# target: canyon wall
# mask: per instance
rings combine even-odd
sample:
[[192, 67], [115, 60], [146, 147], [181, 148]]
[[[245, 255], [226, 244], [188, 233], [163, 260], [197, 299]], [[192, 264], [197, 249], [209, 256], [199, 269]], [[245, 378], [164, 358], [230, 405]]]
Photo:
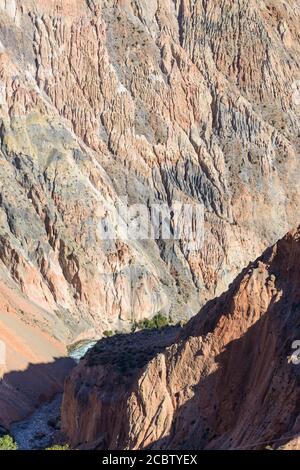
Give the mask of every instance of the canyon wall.
[[[63, 345], [89, 337], [98, 337], [106, 330], [129, 330], [133, 322], [160, 313], [176, 321], [190, 319], [207, 300], [224, 291], [240, 269], [299, 222], [299, 90], [299, 9], [296, 1], [220, 0], [64, 0], [0, 0], [0, 270], [5, 290], [12, 287], [16, 298], [34, 306], [32, 311], [11, 306], [21, 324], [29, 323]], [[134, 223], [140, 207], [148, 209], [164, 206], [171, 209], [174, 202], [204, 208], [203, 243], [191, 249], [184, 234], [180, 240], [166, 237], [135, 239], [121, 236], [103, 237], [102, 224], [114, 227], [114, 212], [125, 205], [124, 196], [130, 206], [139, 205], [130, 220]], [[182, 231], [192, 220], [186, 215], [180, 219]]]

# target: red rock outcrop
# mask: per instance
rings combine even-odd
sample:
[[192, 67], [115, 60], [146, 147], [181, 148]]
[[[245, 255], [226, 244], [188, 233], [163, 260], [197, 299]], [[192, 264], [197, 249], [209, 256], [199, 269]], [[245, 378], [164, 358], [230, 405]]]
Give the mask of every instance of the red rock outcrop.
[[[149, 357], [145, 359], [143, 346], [140, 355], [135, 349], [139, 334], [99, 342], [72, 373], [66, 384], [63, 405], [63, 427], [72, 445], [100, 449], [245, 449], [264, 448], [270, 445], [276, 448], [298, 448], [299, 434], [300, 366], [291, 361], [293, 341], [300, 339], [299, 319], [300, 315], [300, 228], [289, 234], [252, 263], [238, 276], [225, 294], [207, 304], [179, 333], [177, 329], [153, 333], [146, 347]], [[165, 348], [157, 346], [159, 337], [165, 339]], [[176, 338], [170, 346], [170, 335]]]

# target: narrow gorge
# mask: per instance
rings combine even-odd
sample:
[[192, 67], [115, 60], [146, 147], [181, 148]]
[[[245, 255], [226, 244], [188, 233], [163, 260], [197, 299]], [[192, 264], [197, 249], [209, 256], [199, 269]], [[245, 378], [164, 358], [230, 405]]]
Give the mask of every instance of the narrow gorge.
[[[297, 337], [298, 319], [297, 263], [300, 196], [300, 171], [300, 8], [298, 0], [0, 0], [0, 426], [8, 431], [64, 391], [61, 432], [73, 447], [100, 449], [132, 449], [241, 448], [260, 441], [282, 440], [283, 445], [298, 446], [287, 437], [297, 432], [298, 368], [286, 360]], [[77, 366], [69, 354], [71, 349], [88, 343], [93, 347]], [[278, 405], [268, 412], [273, 399]], [[120, 413], [113, 413], [117, 402]]]

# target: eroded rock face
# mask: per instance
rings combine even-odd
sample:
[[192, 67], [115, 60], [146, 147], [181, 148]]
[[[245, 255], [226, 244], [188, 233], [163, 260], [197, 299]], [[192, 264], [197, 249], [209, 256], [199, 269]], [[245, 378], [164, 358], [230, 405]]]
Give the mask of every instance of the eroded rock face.
[[[61, 339], [57, 339], [48, 332], [52, 324], [58, 321], [54, 312], [52, 314], [42, 309], [24, 295], [17, 291], [16, 286], [8, 277], [6, 272], [0, 268], [0, 426], [9, 427], [11, 423], [18, 421], [30, 414], [34, 409], [47, 400], [52, 398], [56, 393], [63, 391], [64, 381], [66, 376], [74, 366], [75, 362], [67, 357], [67, 351]], [[60, 328], [62, 334], [67, 331], [62, 322]]]
[[143, 346], [140, 355], [134, 350], [143, 332], [98, 343], [74, 371], [66, 382], [63, 407], [63, 428], [73, 446], [102, 449], [244, 449], [263, 448], [270, 445], [276, 448], [298, 448], [300, 427], [298, 415], [300, 394], [300, 368], [293, 359], [293, 342], [299, 339], [300, 291], [299, 286], [300, 228], [289, 234], [250, 265], [238, 276], [225, 294], [210, 302], [180, 331], [173, 329], [150, 334], [146, 348], [148, 357], [144, 357]]
[[[63, 344], [101, 334], [104, 330], [129, 329], [132, 322], [160, 312], [175, 319], [189, 318], [209, 299], [222, 292], [240, 269], [298, 223], [299, 191], [299, 100], [296, 88], [299, 77], [299, 9], [296, 1], [233, 1], [99, 0], [0, 0], [0, 262], [5, 282], [14, 286], [17, 295], [36, 305], [40, 313], [37, 325]], [[112, 214], [125, 195], [131, 204], [171, 206], [173, 201], [194, 205], [201, 204], [205, 210], [204, 243], [200, 249], [190, 251], [184, 241], [160, 240], [102, 239], [98, 226], [106, 219], [113, 225]], [[182, 228], [189, 222], [183, 217]]]

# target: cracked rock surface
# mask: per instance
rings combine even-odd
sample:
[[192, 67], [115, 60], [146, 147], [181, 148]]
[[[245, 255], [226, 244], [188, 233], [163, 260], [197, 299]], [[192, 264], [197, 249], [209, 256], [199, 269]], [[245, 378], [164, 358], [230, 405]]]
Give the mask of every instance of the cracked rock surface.
[[[241, 269], [298, 223], [299, 191], [299, 99], [296, 87], [299, 80], [299, 8], [295, 0], [220, 0], [0, 0], [0, 305], [8, 321], [27, 323], [36, 336], [42, 331], [48, 341], [55, 341], [55, 348], [45, 354], [18, 329], [18, 337], [27, 347], [23, 367], [33, 358], [44, 361], [59, 356], [67, 343], [101, 336], [104, 330], [129, 330], [132, 322], [161, 313], [176, 321], [189, 319], [210, 299], [224, 291]], [[172, 201], [204, 207], [204, 240], [201, 249], [189, 250], [185, 241], [103, 239], [99, 234], [99, 225], [105, 220], [112, 224], [112, 209], [121, 204], [125, 195], [130, 205], [143, 204], [148, 208], [158, 204], [172, 205]], [[16, 362], [16, 344], [9, 345], [9, 371]], [[182, 228], [190, 221], [183, 217]]]

